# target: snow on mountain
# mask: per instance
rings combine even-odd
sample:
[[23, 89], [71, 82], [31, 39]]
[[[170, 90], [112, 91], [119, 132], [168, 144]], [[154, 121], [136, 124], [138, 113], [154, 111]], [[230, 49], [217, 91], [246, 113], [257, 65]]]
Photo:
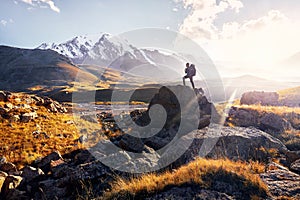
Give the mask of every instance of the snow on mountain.
[[[106, 66], [121, 71], [127, 72], [134, 68], [142, 66], [146, 68], [154, 69], [156, 74], [160, 74], [162, 70], [162, 66], [168, 66], [174, 69], [180, 74], [185, 62], [173, 54], [167, 54], [158, 50], [140, 49], [130, 44], [126, 39], [105, 33], [99, 34], [101, 35], [91, 37], [89, 36], [79, 36], [60, 44], [48, 44], [44, 43], [37, 47], [39, 49], [50, 49], [68, 57], [76, 64], [87, 64], [91, 65]], [[180, 73], [177, 69], [181, 69]]]

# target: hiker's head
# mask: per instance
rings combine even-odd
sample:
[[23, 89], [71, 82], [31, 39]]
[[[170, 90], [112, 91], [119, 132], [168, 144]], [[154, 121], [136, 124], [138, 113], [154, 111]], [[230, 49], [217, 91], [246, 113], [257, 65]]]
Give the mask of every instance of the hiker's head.
[[189, 67], [189, 63], [186, 63], [186, 67]]

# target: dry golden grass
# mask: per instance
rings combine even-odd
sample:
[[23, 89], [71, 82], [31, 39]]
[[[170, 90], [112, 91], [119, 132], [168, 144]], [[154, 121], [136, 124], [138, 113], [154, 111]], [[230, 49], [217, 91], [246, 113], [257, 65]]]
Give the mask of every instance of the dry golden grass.
[[[55, 150], [59, 151], [63, 154], [84, 147], [78, 140], [83, 129], [85, 129], [86, 134], [94, 133], [98, 131], [98, 134], [92, 134], [89, 138], [90, 143], [85, 144], [85, 146], [93, 145], [103, 137], [99, 131], [101, 127], [98, 123], [89, 122], [79, 118], [75, 118], [71, 114], [61, 113], [50, 113], [45, 107], [31, 105], [37, 108], [37, 113], [39, 117], [27, 123], [19, 122], [10, 122], [6, 119], [1, 119], [0, 130], [1, 135], [0, 140], [0, 156], [4, 156], [11, 162], [15, 163], [19, 168], [39, 158], [47, 155]], [[27, 111], [19, 109], [13, 114], [19, 114], [19, 112]], [[1, 108], [6, 103], [0, 102]]]
[[255, 110], [259, 112], [267, 112], [271, 113], [271, 112], [275, 114], [281, 115], [289, 113], [295, 113], [300, 114], [300, 107], [295, 107], [277, 106], [270, 106], [252, 105], [233, 105], [236, 107], [242, 108], [251, 109]]
[[212, 160], [199, 158], [194, 161], [173, 171], [165, 172], [161, 174], [152, 173], [143, 175], [138, 178], [134, 178], [127, 180], [119, 178], [114, 182], [112, 184], [112, 191], [105, 193], [105, 199], [119, 198], [121, 194], [137, 197], [143, 193], [147, 194], [151, 194], [162, 191], [168, 186], [178, 186], [186, 184], [196, 184], [202, 187], [209, 188], [214, 184], [211, 180], [215, 178], [224, 177], [224, 175], [234, 179], [241, 179], [245, 188], [249, 187], [249, 192], [254, 186], [256, 189], [252, 195], [259, 195], [267, 193], [267, 187], [263, 181], [260, 178], [258, 174], [265, 171], [265, 167], [262, 163], [254, 162], [247, 163], [240, 161], [234, 162], [227, 159], [223, 160]]
[[296, 87], [294, 88], [289, 88], [284, 90], [278, 91], [278, 93], [281, 98], [286, 96], [289, 95], [299, 95], [300, 93], [300, 87]]

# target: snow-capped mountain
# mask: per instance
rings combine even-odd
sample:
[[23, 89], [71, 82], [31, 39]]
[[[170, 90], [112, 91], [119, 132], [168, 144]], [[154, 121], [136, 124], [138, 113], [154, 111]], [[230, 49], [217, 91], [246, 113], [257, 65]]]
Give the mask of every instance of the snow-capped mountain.
[[121, 71], [127, 72], [136, 67], [141, 66], [148, 68], [155, 69], [155, 74], [163, 74], [160, 66], [168, 66], [177, 71], [180, 67], [181, 71], [184, 66], [184, 61], [174, 54], [166, 54], [158, 50], [141, 49], [136, 47], [129, 43], [126, 39], [105, 33], [98, 36], [79, 36], [60, 44], [41, 44], [37, 49], [50, 49], [68, 57], [76, 64], [84, 64], [91, 65], [106, 66]]

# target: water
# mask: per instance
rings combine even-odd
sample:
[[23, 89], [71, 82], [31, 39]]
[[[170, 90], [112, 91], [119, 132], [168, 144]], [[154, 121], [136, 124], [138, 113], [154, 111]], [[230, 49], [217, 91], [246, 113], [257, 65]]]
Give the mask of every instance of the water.
[[80, 111], [80, 114], [94, 114], [104, 112], [114, 113], [114, 115], [117, 115], [121, 113], [129, 113], [134, 110], [145, 110], [148, 108], [148, 104], [127, 105], [121, 104], [107, 105], [103, 104], [97, 105], [89, 103], [83, 103], [75, 105], [77, 109], [78, 107]]

